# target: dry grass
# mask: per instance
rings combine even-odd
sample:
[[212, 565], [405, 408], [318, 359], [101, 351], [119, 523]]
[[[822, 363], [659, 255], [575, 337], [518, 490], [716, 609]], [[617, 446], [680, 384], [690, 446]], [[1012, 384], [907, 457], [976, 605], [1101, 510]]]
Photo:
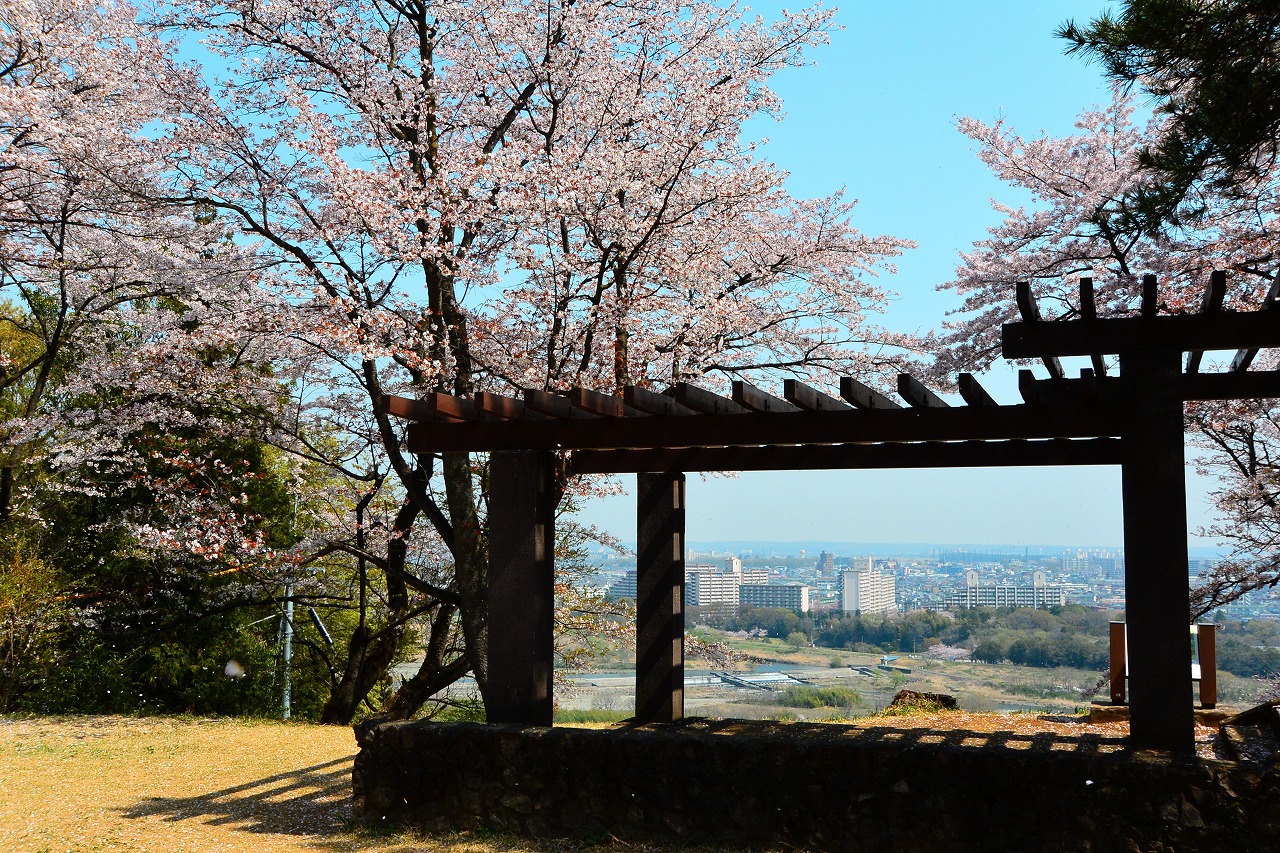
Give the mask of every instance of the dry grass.
[[[57, 718], [0, 719], [0, 850], [10, 853], [88, 853], [92, 851], [151, 851], [167, 853], [226, 851], [339, 851], [477, 853], [545, 853], [589, 847], [638, 853], [672, 849], [610, 841], [595, 845], [468, 834], [426, 837], [353, 830], [350, 821], [350, 768], [356, 748], [350, 729], [302, 724], [166, 718], [73, 717]], [[1075, 719], [1026, 715], [952, 713], [864, 718], [826, 731], [886, 738], [911, 737], [925, 743], [962, 737], [965, 746], [989, 748], [995, 744], [984, 733], [998, 733], [1001, 747], [1070, 749], [1087, 740], [1100, 751], [1123, 748], [1127, 723], [1092, 726]], [[1210, 728], [1196, 732], [1203, 754], [1212, 755]], [[718, 730], [729, 734], [734, 724], [716, 725]]]
[[[303, 851], [393, 853], [434, 850], [443, 853], [550, 853], [589, 846], [561, 841], [540, 842], [499, 836], [464, 834], [424, 838], [411, 833], [380, 833], [353, 829], [350, 823], [350, 770], [356, 746], [349, 728], [253, 721], [153, 718], [89, 717], [0, 719], [0, 852], [15, 853], [77, 853], [131, 851], [186, 853]], [[646, 853], [670, 848], [609, 842], [592, 847]]]

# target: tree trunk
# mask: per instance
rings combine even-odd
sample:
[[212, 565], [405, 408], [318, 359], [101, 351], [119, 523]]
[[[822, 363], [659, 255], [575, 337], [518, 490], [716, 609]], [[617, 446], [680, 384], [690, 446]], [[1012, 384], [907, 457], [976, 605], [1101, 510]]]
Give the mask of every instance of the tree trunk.
[[473, 485], [469, 453], [449, 453], [443, 455], [442, 470], [450, 516], [453, 523], [455, 575], [460, 601], [460, 612], [462, 632], [473, 672], [482, 696], [488, 688], [487, 621], [488, 564], [487, 542], [481, 527]]
[[333, 690], [322, 711], [321, 722], [326, 724], [349, 725], [360, 704], [393, 664], [407, 629], [409, 602], [406, 586], [403, 579], [408, 537], [419, 511], [413, 500], [406, 500], [396, 515], [394, 530], [404, 535], [392, 536], [388, 547], [386, 580], [387, 588], [387, 626], [376, 632], [369, 627], [363, 610], [348, 647], [347, 662], [342, 678]]
[[8, 521], [11, 511], [12, 491], [14, 482], [14, 468], [6, 466], [0, 470], [0, 523]]
[[463, 676], [470, 668], [470, 663], [465, 654], [446, 664], [444, 658], [449, 648], [452, 623], [456, 608], [449, 605], [443, 605], [432, 620], [431, 631], [425, 658], [417, 673], [410, 679], [404, 682], [385, 708], [373, 717], [376, 721], [409, 719], [421, 709], [431, 697]]

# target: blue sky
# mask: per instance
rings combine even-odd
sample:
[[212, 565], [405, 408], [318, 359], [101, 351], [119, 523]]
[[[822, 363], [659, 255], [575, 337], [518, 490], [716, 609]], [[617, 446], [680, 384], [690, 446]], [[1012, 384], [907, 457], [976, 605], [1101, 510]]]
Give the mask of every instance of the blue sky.
[[[770, 140], [764, 154], [790, 173], [789, 187], [796, 196], [823, 196], [843, 185], [859, 203], [854, 220], [862, 231], [910, 238], [920, 245], [898, 262], [898, 273], [883, 282], [899, 295], [881, 322], [891, 329], [913, 332], [936, 328], [959, 300], [934, 288], [952, 277], [958, 256], [999, 220], [988, 200], [1022, 205], [1028, 198], [993, 178], [955, 127], [956, 116], [969, 115], [989, 121], [1004, 115], [1022, 135], [1069, 133], [1080, 110], [1108, 100], [1108, 88], [1097, 68], [1068, 55], [1052, 33], [1065, 19], [1089, 19], [1112, 4], [1097, 2], [1049, 2], [902, 0], [845, 4], [836, 19], [845, 28], [834, 35], [831, 45], [811, 54], [816, 66], [788, 71], [774, 79], [788, 112], [782, 123], [758, 123], [752, 129]], [[730, 478], [689, 477], [689, 541], [822, 539], [834, 541], [1122, 545], [1118, 468], [1064, 469], [759, 473]], [[582, 517], [627, 541], [635, 540], [634, 498], [624, 496], [590, 502]], [[1194, 545], [1213, 544], [1194, 536], [1194, 529], [1212, 520], [1206, 493], [1213, 484], [1188, 471], [1188, 507]], [[1012, 371], [1001, 369], [984, 381], [1000, 402], [1018, 402]], [[758, 4], [752, 8], [768, 18], [781, 6]]]

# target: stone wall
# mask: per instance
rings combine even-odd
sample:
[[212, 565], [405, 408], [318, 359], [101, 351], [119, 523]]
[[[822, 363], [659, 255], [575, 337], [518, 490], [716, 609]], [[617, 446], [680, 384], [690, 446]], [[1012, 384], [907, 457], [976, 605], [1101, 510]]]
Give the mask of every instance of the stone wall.
[[751, 845], [777, 844], [817, 850], [1092, 851], [1280, 850], [1280, 768], [1098, 750], [1098, 743], [1053, 738], [1018, 749], [1009, 737], [958, 732], [928, 737], [912, 730], [857, 730], [840, 726], [691, 720], [678, 725], [599, 730], [450, 723], [390, 723], [357, 732], [361, 748], [353, 774], [356, 816], [371, 824], [413, 825], [430, 831], [486, 828], [535, 836], [595, 837]]

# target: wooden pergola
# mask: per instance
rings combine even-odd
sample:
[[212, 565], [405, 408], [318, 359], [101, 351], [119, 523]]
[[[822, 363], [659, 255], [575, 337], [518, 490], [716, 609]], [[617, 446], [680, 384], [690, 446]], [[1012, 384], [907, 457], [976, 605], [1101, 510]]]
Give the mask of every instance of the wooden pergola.
[[[554, 477], [558, 452], [570, 473], [637, 473], [638, 536], [636, 720], [667, 723], [683, 717], [685, 472], [1070, 465], [1121, 465], [1132, 746], [1194, 753], [1194, 725], [1190, 673], [1183, 402], [1193, 400], [1280, 397], [1280, 372], [1248, 371], [1258, 348], [1280, 346], [1280, 312], [1273, 311], [1275, 287], [1260, 311], [1223, 311], [1226, 275], [1213, 273], [1199, 313], [1159, 315], [1155, 276], [1144, 277], [1141, 312], [1134, 317], [1096, 318], [1091, 280], [1082, 279], [1077, 319], [1043, 323], [1026, 283], [1017, 288], [1022, 321], [1003, 326], [1003, 357], [1042, 359], [1050, 378], [1020, 371], [1021, 404], [1000, 406], [970, 374], [960, 374], [959, 391], [966, 405], [952, 407], [908, 374], [897, 377], [902, 404], [850, 377], [841, 378], [838, 397], [790, 379], [779, 398], [739, 380], [728, 398], [686, 383], [662, 393], [631, 385], [618, 398], [578, 387], [562, 394], [527, 389], [519, 399], [480, 391], [468, 400], [436, 392], [420, 400], [385, 397], [385, 411], [409, 419], [408, 446], [413, 453], [490, 452], [489, 721], [546, 726], [552, 722]], [[1228, 372], [1200, 373], [1203, 351], [1238, 350]], [[1059, 358], [1089, 355], [1093, 367], [1066, 378]], [[1119, 355], [1119, 376], [1106, 374], [1106, 355]]]

